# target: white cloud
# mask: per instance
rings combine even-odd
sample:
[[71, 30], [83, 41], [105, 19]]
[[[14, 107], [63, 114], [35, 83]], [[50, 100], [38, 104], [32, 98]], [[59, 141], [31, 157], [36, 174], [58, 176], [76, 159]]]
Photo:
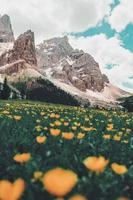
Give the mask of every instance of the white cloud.
[[119, 6], [116, 6], [112, 12], [110, 17], [109, 18], [109, 23], [110, 23], [112, 28], [116, 30], [118, 32], [120, 32], [126, 28], [126, 27], [129, 23], [133, 23], [133, 0], [121, 0], [120, 4], [117, 5]]
[[14, 30], [17, 35], [23, 32], [27, 29], [32, 29], [35, 33], [38, 40], [63, 34], [65, 32], [70, 32], [83, 31], [88, 28], [94, 26], [110, 13], [110, 5], [113, 0], [56, 0], [25, 0], [21, 1], [17, 0], [0, 0], [0, 6], [1, 4], [0, 12], [10, 14], [12, 21]]
[[[129, 79], [129, 78], [133, 73], [133, 53], [126, 49], [121, 46], [122, 44], [118, 37], [118, 36], [113, 37], [109, 39], [103, 34], [99, 34], [101, 35], [97, 35], [90, 37], [85, 38], [85, 37], [76, 38], [74, 37], [70, 37], [70, 43], [71, 43], [73, 47], [77, 48], [82, 49], [86, 52], [90, 53], [96, 60], [100, 65], [100, 69], [101, 69], [103, 73], [107, 74], [110, 80], [113, 84], [118, 86], [124, 89], [129, 90], [133, 92], [133, 87], [131, 90], [128, 88], [123, 86], [123, 83], [129, 83], [131, 86], [133, 83], [133, 79]], [[105, 67], [109, 64], [115, 65], [114, 66], [114, 67], [110, 70]]]

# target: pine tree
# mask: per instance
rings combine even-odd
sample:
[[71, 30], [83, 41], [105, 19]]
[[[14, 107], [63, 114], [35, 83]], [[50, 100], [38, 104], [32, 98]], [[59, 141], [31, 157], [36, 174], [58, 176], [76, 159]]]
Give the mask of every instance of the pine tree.
[[5, 78], [3, 86], [2, 95], [1, 94], [2, 98], [2, 99], [7, 100], [10, 96], [11, 91], [9, 85], [8, 87], [7, 78]]

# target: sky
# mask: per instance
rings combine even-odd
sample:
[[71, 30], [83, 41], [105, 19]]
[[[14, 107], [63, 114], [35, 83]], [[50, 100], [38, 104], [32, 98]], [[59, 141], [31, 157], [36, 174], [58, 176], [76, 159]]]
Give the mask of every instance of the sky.
[[21, 1], [17, 0], [0, 0], [0, 15], [8, 14], [11, 18], [13, 29], [16, 37], [20, 34], [24, 32], [29, 29], [33, 30], [35, 33], [36, 43], [42, 42], [45, 38], [46, 39], [59, 36], [68, 35], [71, 45], [75, 48], [82, 49], [86, 52], [90, 53], [100, 65], [100, 69], [109, 77], [111, 83], [133, 93], [133, 0], [25, 0]]

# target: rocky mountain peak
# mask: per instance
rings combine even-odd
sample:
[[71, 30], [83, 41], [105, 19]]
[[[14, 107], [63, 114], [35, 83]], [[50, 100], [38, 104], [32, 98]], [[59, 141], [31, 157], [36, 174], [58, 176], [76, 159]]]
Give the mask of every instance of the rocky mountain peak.
[[32, 66], [33, 68], [37, 66], [37, 62], [35, 49], [34, 34], [31, 30], [29, 30], [23, 34], [22, 33], [14, 43], [14, 45], [12, 49], [4, 53], [0, 56], [0, 73], [3, 74], [5, 73], [9, 75], [9, 74], [11, 75], [15, 73], [19, 73], [21, 70], [25, 69], [25, 66]]
[[45, 67], [49, 67], [55, 65], [58, 61], [62, 59], [68, 55], [73, 51], [73, 49], [69, 43], [68, 41], [68, 37], [66, 36], [62, 37], [54, 38], [48, 40], [44, 40], [43, 43], [39, 44], [36, 49], [37, 53], [38, 65], [40, 67], [44, 66]]
[[14, 36], [11, 23], [10, 18], [8, 15], [2, 15], [4, 16], [0, 16], [0, 41], [1, 43], [5, 42], [5, 43], [9, 42], [13, 42], [14, 40]]
[[66, 36], [64, 37], [54, 38], [49, 40], [45, 40], [44, 42], [37, 46], [37, 56], [38, 64], [39, 68], [43, 69], [46, 74], [49, 78], [53, 78], [70, 85], [72, 84], [75, 87], [82, 91], [92, 90], [95, 91], [101, 92], [104, 88], [105, 83], [108, 82], [107, 77], [102, 74], [99, 67], [98, 63], [95, 60], [90, 54], [86, 53], [81, 50], [71, 48], [73, 47], [69, 44], [69, 40]]
[[13, 49], [6, 52], [0, 56], [0, 66], [1, 66], [18, 61], [19, 60], [23, 60], [27, 63], [31, 65], [37, 65], [36, 55], [35, 50], [34, 33], [30, 30], [28, 30], [28, 31], [18, 37], [18, 38], [14, 43]]
[[26, 63], [30, 64], [31, 65], [37, 65], [37, 63], [35, 51], [35, 45], [34, 36], [34, 32], [33, 32], [30, 30], [26, 31], [23, 35], [22, 33], [15, 42], [14, 45], [13, 49], [14, 53], [14, 57], [16, 61], [17, 60], [22, 59], [26, 61]]

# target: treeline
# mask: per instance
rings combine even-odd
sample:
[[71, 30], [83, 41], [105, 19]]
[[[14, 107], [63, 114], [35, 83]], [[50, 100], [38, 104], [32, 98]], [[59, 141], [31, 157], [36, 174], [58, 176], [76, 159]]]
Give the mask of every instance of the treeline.
[[0, 99], [6, 100], [10, 98], [11, 92], [11, 90], [7, 82], [7, 80], [5, 77], [4, 82], [3, 84], [0, 84]]
[[20, 92], [21, 93], [21, 97], [24, 99], [39, 101], [42, 101], [50, 103], [61, 104], [67, 105], [78, 106], [80, 105], [79, 101], [73, 96], [59, 88], [54, 85], [53, 83], [46, 79], [39, 78], [33, 81], [32, 80], [27, 82], [20, 82], [14, 85]]
[[121, 103], [120, 103], [122, 107], [125, 107], [123, 108], [129, 112], [133, 112], [133, 96], [129, 96], [131, 97], [128, 97], [120, 99]]

